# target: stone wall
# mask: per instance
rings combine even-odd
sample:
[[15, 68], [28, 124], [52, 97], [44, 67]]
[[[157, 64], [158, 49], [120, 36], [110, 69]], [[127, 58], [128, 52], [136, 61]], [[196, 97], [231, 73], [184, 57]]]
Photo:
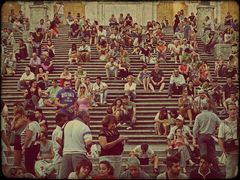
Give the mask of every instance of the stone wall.
[[221, 16], [221, 22], [224, 22], [225, 17], [227, 14], [227, 12], [231, 12], [230, 13], [233, 17], [234, 19], [238, 19], [239, 21], [239, 3], [238, 5], [237, 1], [223, 1], [220, 6]]

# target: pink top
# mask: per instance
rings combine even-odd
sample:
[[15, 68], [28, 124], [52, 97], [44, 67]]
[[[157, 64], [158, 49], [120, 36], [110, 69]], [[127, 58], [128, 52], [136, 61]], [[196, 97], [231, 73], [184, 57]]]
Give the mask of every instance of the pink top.
[[89, 99], [84, 97], [85, 98], [78, 98], [77, 101], [78, 108], [78, 112], [82, 111], [86, 110], [84, 111], [88, 111], [89, 103]]

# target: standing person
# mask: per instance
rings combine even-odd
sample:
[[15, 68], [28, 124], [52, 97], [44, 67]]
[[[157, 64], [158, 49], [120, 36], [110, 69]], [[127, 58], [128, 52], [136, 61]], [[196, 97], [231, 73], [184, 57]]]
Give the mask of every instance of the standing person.
[[53, 148], [54, 156], [52, 162], [53, 166], [55, 167], [56, 173], [56, 178], [59, 179], [60, 170], [62, 159], [61, 155], [59, 153], [60, 147], [60, 143], [58, 143], [62, 141], [62, 129], [61, 129], [64, 124], [68, 121], [68, 116], [66, 114], [62, 113], [58, 113], [55, 118], [56, 123], [56, 127], [53, 132], [52, 134], [52, 138]]
[[120, 174], [121, 168], [120, 164], [122, 163], [122, 155], [121, 155], [124, 149], [124, 146], [123, 141], [126, 140], [126, 137], [121, 136], [118, 131], [117, 128], [117, 120], [115, 116], [111, 115], [107, 115], [103, 118], [102, 122], [102, 126], [103, 126], [99, 133], [99, 143], [101, 147], [100, 156], [99, 161], [109, 161], [112, 166], [113, 166], [114, 170], [114, 176], [118, 178]]
[[59, 179], [64, 179], [68, 177], [71, 172], [75, 171], [77, 166], [80, 161], [84, 159], [88, 159], [86, 155], [88, 150], [90, 150], [92, 143], [92, 137], [91, 132], [88, 125], [89, 125], [89, 120], [90, 118], [88, 112], [84, 111], [81, 111], [77, 116], [76, 118], [66, 123], [64, 127], [63, 136], [63, 157], [61, 166], [60, 170], [60, 174]]
[[70, 119], [72, 119], [74, 114], [74, 105], [76, 101], [77, 97], [76, 92], [70, 88], [70, 81], [65, 81], [64, 84], [64, 88], [58, 91], [58, 92], [56, 96], [55, 103], [58, 108], [59, 106], [59, 111], [65, 113], [69, 116]]
[[167, 169], [166, 172], [164, 172], [158, 175], [157, 178], [158, 179], [171, 179], [169, 180], [176, 179], [188, 179], [187, 175], [180, 172], [181, 169], [180, 164], [180, 159], [179, 159], [176, 157], [167, 157], [166, 162]]
[[145, 173], [142, 169], [141, 171], [140, 162], [136, 157], [129, 157], [128, 160], [127, 164], [128, 166], [128, 170], [125, 171], [121, 174], [120, 179], [150, 179], [150, 178], [149, 174]]
[[25, 113], [25, 111], [22, 105], [23, 104], [18, 104], [16, 103], [12, 106], [14, 106], [13, 113], [14, 113], [14, 117], [12, 122], [11, 125], [11, 131], [14, 131], [15, 136], [14, 139], [14, 165], [19, 166], [21, 166], [22, 158], [22, 150], [21, 141], [22, 143], [21, 135], [24, 130], [26, 127], [28, 123]]
[[214, 137], [216, 128], [220, 125], [221, 121], [218, 116], [214, 113], [208, 110], [209, 106], [209, 102], [207, 102], [202, 104], [202, 108], [203, 108], [202, 112], [196, 116], [193, 129], [193, 135], [195, 139], [196, 137], [199, 147], [201, 157], [203, 155], [207, 155], [211, 160], [213, 165], [214, 171], [215, 169], [218, 173], [220, 170], [218, 164], [218, 162], [216, 156], [215, 142], [212, 137], [213, 135]]
[[188, 178], [193, 179], [220, 179], [220, 178], [215, 170], [211, 169], [211, 165], [212, 165], [210, 160], [207, 155], [204, 155], [200, 157], [200, 160], [199, 167], [195, 169], [190, 172], [190, 177]]
[[[228, 118], [221, 122], [218, 133], [219, 143], [221, 149], [225, 155], [226, 157], [226, 178], [233, 178], [237, 176], [238, 163], [239, 155], [239, 144], [237, 128], [238, 126], [238, 118], [237, 107], [235, 103], [231, 103], [227, 105], [228, 114], [229, 114]], [[227, 144], [229, 143], [227, 142], [233, 142], [231, 143]]]
[[27, 116], [27, 120], [30, 121], [28, 125], [27, 126], [24, 140], [24, 144], [22, 147], [22, 152], [24, 153], [25, 159], [25, 166], [26, 170], [34, 175], [35, 175], [34, 167], [37, 157], [38, 154], [40, 150], [40, 146], [38, 142], [39, 137], [41, 132], [41, 128], [38, 122], [36, 121], [35, 114], [33, 111], [28, 111]]
[[90, 100], [88, 96], [87, 97], [86, 88], [84, 85], [80, 85], [78, 94], [78, 98], [75, 104], [75, 111], [77, 115], [80, 111], [88, 111], [88, 109], [90, 105]]

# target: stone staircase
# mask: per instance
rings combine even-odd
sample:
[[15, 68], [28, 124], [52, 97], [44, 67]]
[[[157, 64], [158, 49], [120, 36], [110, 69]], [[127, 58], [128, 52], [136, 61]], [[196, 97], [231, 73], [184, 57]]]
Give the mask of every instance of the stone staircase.
[[[160, 171], [163, 171], [165, 166], [163, 162], [166, 156], [166, 136], [159, 136], [155, 135], [154, 130], [153, 121], [156, 114], [162, 106], [166, 106], [169, 109], [177, 109], [177, 98], [180, 96], [173, 95], [173, 98], [168, 99], [167, 96], [168, 83], [166, 85], [163, 92], [161, 93], [144, 92], [142, 86], [137, 86], [137, 97], [136, 99], [137, 113], [136, 117], [137, 121], [134, 130], [125, 130], [125, 128], [120, 128], [119, 130], [120, 134], [128, 136], [129, 138], [125, 145], [124, 160], [125, 162], [127, 155], [134, 146], [143, 142], [148, 143], [159, 156], [160, 160]], [[104, 82], [108, 84], [109, 88], [108, 92], [107, 105], [103, 105], [89, 110], [91, 119], [90, 127], [92, 131], [94, 142], [97, 143], [98, 132], [101, 126], [101, 120], [106, 113], [106, 109], [110, 106], [116, 97], [121, 97], [124, 93], [124, 81], [118, 80], [107, 80], [104, 67], [106, 63], [98, 59], [99, 58], [95, 44], [91, 48], [91, 61], [83, 63], [83, 68], [91, 78], [91, 82], [95, 82], [96, 76], [101, 76]], [[67, 26], [63, 26], [60, 30], [60, 34], [58, 38], [53, 40], [56, 50], [56, 54], [53, 60], [54, 68], [54, 73], [49, 75], [49, 79], [59, 79], [60, 75], [65, 65], [68, 65], [71, 72], [73, 74], [77, 67], [76, 65], [69, 65], [68, 58], [68, 51], [72, 43], [76, 43], [78, 48], [80, 44], [80, 40], [74, 39], [68, 40], [67, 34], [68, 28]], [[16, 102], [24, 102], [23, 91], [17, 91], [16, 87], [21, 75], [24, 71], [24, 67], [29, 63], [29, 59], [21, 60], [21, 63], [17, 64], [17, 69], [14, 77], [4, 77], [1, 82], [2, 83], [1, 88], [2, 99], [6, 102], [9, 108], [9, 117], [12, 118], [13, 113], [12, 109], [13, 109], [12, 105]], [[203, 53], [203, 44], [198, 37], [199, 53], [202, 60], [207, 60], [213, 78], [218, 79], [219, 83], [223, 85], [227, 81], [223, 78], [214, 77], [214, 56]], [[167, 63], [160, 63], [160, 69], [164, 72], [165, 80], [164, 82], [169, 82], [173, 69], [180, 65], [170, 61], [170, 55], [168, 51], [167, 56]], [[56, 109], [51, 107], [43, 107], [43, 112], [47, 119], [49, 126], [49, 136], [56, 127], [54, 119]], [[139, 55], [130, 55], [131, 62], [131, 70], [135, 78], [141, 69], [142, 63], [139, 59]], [[172, 38], [172, 32], [166, 32], [165, 40], [168, 44]], [[145, 171], [152, 173], [152, 165], [144, 167]], [[21, 37], [21, 34], [16, 34], [16, 42]], [[149, 70], [151, 71], [154, 65], [149, 65]], [[127, 48], [129, 54], [132, 50], [132, 48]], [[221, 107], [217, 107], [218, 111], [222, 109]], [[221, 120], [225, 118], [224, 116], [220, 116]], [[219, 147], [217, 147], [218, 151], [220, 155]], [[189, 122], [187, 119], [186, 121], [187, 125]], [[93, 162], [97, 162], [96, 158]], [[8, 50], [12, 50], [9, 47]]]

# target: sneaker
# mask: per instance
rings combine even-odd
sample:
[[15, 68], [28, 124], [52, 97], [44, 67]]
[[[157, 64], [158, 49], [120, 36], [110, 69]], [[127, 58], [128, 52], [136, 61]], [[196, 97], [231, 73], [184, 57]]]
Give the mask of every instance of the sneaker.
[[125, 123], [121, 124], [124, 126], [127, 124]]
[[107, 104], [106, 100], [105, 102], [104, 100], [103, 104]]
[[117, 127], [121, 127], [122, 125], [123, 124], [119, 123], [118, 122]]
[[130, 126], [125, 129], [129, 130], [132, 130], [133, 128]]

